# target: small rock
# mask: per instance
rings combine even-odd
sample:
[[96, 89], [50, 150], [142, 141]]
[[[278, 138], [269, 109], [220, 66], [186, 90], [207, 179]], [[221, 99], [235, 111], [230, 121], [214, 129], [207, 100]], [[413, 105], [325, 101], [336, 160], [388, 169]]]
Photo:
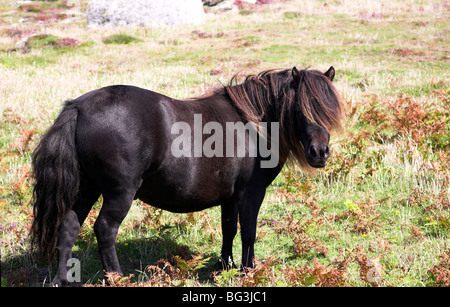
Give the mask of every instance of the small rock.
[[212, 6], [208, 6], [208, 11], [211, 12], [223, 12], [231, 10], [237, 10], [237, 8], [234, 4], [234, 0], [223, 0]]
[[219, 3], [225, 1], [223, 0], [202, 0], [203, 4], [203, 5], [211, 7], [216, 5], [219, 4]]

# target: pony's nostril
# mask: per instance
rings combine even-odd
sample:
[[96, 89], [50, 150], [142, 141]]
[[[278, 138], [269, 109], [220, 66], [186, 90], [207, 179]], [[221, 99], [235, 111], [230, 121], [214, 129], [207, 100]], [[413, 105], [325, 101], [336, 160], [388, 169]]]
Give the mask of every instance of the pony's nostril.
[[319, 157], [323, 159], [325, 155], [325, 153], [323, 149], [322, 150], [321, 148]]
[[325, 146], [324, 150], [321, 150], [321, 158], [328, 158], [329, 156], [329, 147], [327, 146]]
[[317, 153], [318, 154], [316, 149], [312, 144], [310, 147], [310, 153], [311, 157], [315, 157], [313, 158], [317, 157]]
[[327, 159], [329, 156], [329, 149], [328, 145], [320, 145], [316, 146], [314, 145], [310, 145], [309, 152], [309, 154], [310, 158], [315, 159]]

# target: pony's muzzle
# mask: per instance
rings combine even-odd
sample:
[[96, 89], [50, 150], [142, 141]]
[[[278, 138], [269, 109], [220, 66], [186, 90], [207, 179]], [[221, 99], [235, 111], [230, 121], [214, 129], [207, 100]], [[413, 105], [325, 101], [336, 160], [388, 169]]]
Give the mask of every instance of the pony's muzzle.
[[307, 152], [307, 153], [306, 157], [308, 162], [312, 167], [319, 168], [323, 168], [325, 165], [330, 154], [330, 152], [328, 144], [315, 144], [311, 143]]

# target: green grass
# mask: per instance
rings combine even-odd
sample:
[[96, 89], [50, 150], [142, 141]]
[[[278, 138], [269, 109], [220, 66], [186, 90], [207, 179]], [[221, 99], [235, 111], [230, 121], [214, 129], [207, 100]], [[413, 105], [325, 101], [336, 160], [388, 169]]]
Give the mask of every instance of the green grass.
[[103, 43], [108, 44], [129, 44], [135, 42], [139, 42], [143, 41], [139, 39], [129, 35], [123, 34], [113, 34], [103, 39]]
[[[28, 232], [32, 219], [31, 199], [33, 183], [30, 172], [31, 153], [41, 136], [58, 114], [64, 100], [71, 99], [96, 88], [113, 84], [132, 84], [178, 98], [197, 96], [222, 83], [226, 84], [234, 74], [254, 74], [266, 69], [297, 66], [325, 70], [332, 64], [337, 70], [335, 84], [345, 105], [347, 117], [344, 131], [332, 137], [330, 158], [326, 168], [306, 177], [297, 167], [285, 168], [269, 188], [258, 218], [256, 257], [259, 262], [255, 272], [244, 277], [236, 272], [214, 272], [212, 267], [220, 253], [221, 243], [220, 208], [214, 208], [191, 214], [174, 214], [156, 209], [136, 201], [122, 225], [117, 240], [118, 254], [125, 275], [135, 275], [114, 285], [156, 285], [151, 268], [162, 258], [167, 278], [159, 284], [209, 286], [263, 285], [274, 286], [448, 286], [449, 271], [450, 217], [449, 181], [450, 75], [447, 9], [441, 1], [415, 2], [400, 0], [385, 3], [382, 8], [365, 1], [327, 1], [278, 1], [241, 14], [232, 12], [208, 16], [206, 24], [169, 29], [136, 28], [87, 30], [83, 18], [70, 21], [52, 20], [44, 28], [36, 21], [17, 24], [21, 16], [40, 16], [36, 8], [23, 10], [0, 0], [0, 97], [0, 174], [1, 286], [39, 286], [48, 281], [47, 265], [29, 250]], [[82, 263], [82, 283], [97, 286], [103, 275], [92, 225], [101, 207], [100, 199], [83, 227], [73, 251]], [[28, 50], [12, 50], [18, 41], [31, 36]], [[234, 240], [234, 259], [240, 264], [240, 234]], [[49, 4], [40, 3], [41, 10], [62, 5], [61, 1]], [[183, 274], [175, 274], [171, 267], [192, 268]], [[71, 46], [59, 43], [64, 37], [80, 43]], [[380, 274], [374, 280], [366, 277], [371, 268]]]

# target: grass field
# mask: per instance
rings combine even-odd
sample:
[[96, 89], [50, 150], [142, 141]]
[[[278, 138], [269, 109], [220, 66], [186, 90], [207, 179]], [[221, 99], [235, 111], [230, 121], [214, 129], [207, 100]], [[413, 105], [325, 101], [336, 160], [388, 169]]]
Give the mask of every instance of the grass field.
[[[235, 73], [244, 75], [272, 68], [309, 67], [325, 71], [332, 64], [336, 69], [335, 83], [346, 109], [345, 130], [331, 139], [331, 155], [327, 167], [308, 177], [295, 167], [285, 168], [269, 188], [259, 215], [255, 252], [258, 262], [256, 267], [244, 276], [236, 270], [214, 273], [213, 268], [221, 249], [220, 208], [215, 208], [191, 214], [172, 214], [136, 201], [119, 231], [117, 247], [125, 279], [110, 277], [113, 286], [161, 285], [228, 286], [450, 286], [450, 53], [450, 5], [448, 1], [405, 0], [383, 1], [344, 0], [337, 1], [307, 0], [275, 1], [269, 4], [242, 7], [239, 11], [216, 14], [208, 13], [204, 25], [175, 28], [134, 28], [87, 30], [83, 16], [73, 15], [61, 2], [36, 2], [31, 6], [13, 6], [14, 1], [0, 0], [0, 182], [1, 286], [41, 286], [49, 282], [47, 264], [30, 251], [28, 233], [32, 219], [31, 194], [33, 182], [30, 171], [31, 153], [41, 136], [60, 112], [63, 101], [100, 87], [115, 84], [128, 84], [143, 87], [177, 98], [196, 96], [229, 81]], [[101, 206], [100, 201], [89, 215], [74, 249], [74, 254], [82, 264], [82, 283], [88, 286], [100, 285], [103, 275], [92, 226]], [[240, 263], [240, 238], [238, 233], [234, 245], [235, 260]], [[83, 9], [88, 1], [81, 1]]]

